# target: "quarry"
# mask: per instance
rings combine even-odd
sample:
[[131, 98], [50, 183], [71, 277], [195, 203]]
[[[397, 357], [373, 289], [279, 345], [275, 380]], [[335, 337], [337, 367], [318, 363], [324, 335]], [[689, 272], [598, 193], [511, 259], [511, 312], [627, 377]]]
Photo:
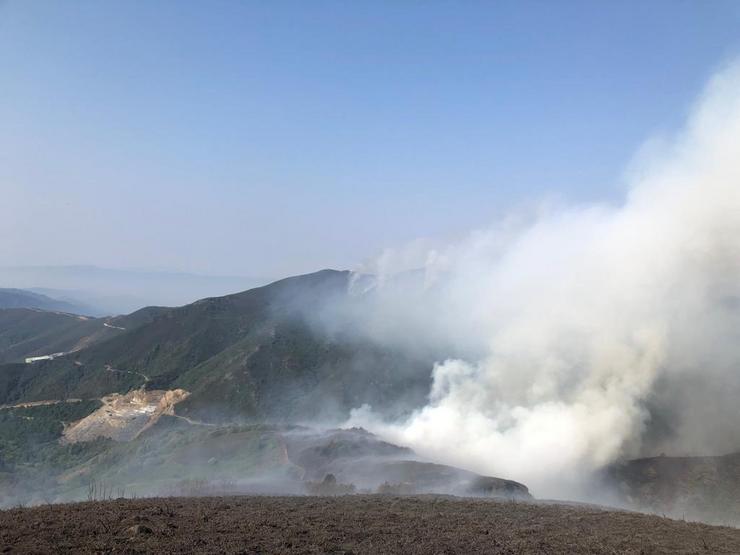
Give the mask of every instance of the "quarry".
[[179, 389], [166, 391], [137, 389], [125, 394], [114, 393], [101, 398], [102, 406], [93, 413], [78, 421], [71, 423], [64, 428], [61, 441], [69, 443], [89, 441], [99, 438], [107, 438], [117, 441], [131, 441], [157, 422], [162, 415], [172, 415], [176, 404], [187, 398], [189, 392]]

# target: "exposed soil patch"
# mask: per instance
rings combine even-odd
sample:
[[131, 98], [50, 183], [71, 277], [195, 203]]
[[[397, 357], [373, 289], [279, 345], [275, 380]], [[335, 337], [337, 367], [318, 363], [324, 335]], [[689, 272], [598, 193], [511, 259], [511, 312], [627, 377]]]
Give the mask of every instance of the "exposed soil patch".
[[513, 554], [517, 553], [576, 554], [740, 553], [740, 530], [673, 520], [636, 513], [601, 510], [597, 508], [533, 504], [434, 496], [406, 497], [356, 495], [340, 497], [241, 497], [147, 499], [46, 506], [0, 512], [0, 552], [77, 553], [107, 552], [126, 553], [337, 553], [350, 554], [402, 553], [406, 554], [461, 553]]
[[91, 414], [67, 427], [63, 433], [63, 442], [73, 443], [93, 440], [100, 437], [104, 437], [119, 441], [129, 441], [135, 438], [142, 432], [152, 426], [164, 414], [173, 414], [175, 404], [187, 398], [189, 393], [181, 389], [167, 391], [138, 389], [123, 395], [116, 393], [111, 394], [102, 398], [103, 406]]

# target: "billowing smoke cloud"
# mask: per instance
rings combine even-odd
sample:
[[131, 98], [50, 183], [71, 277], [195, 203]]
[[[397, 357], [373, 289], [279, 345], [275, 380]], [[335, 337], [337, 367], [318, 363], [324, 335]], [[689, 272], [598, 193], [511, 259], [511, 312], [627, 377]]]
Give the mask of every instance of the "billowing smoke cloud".
[[[429, 403], [401, 422], [387, 423], [368, 406], [354, 411], [351, 423], [364, 426], [423, 455], [480, 472], [525, 481], [537, 495], [563, 495], [590, 472], [622, 457], [666, 449], [669, 454], [726, 452], [739, 448], [740, 396], [740, 67], [734, 66], [713, 77], [681, 134], [632, 169], [628, 193], [621, 206], [584, 206], [544, 209], [534, 218], [516, 218], [445, 249], [425, 250], [422, 279], [408, 282], [379, 273], [376, 304], [364, 314], [365, 331], [377, 339], [449, 353], [434, 366]], [[390, 273], [408, 252], [384, 254], [380, 269]]]

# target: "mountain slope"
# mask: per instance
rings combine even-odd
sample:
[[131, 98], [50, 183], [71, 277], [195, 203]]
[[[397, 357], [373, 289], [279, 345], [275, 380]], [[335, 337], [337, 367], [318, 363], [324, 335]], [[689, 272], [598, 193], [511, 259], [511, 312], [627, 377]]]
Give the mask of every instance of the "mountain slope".
[[176, 408], [182, 414], [210, 420], [332, 418], [347, 416], [349, 410], [367, 403], [393, 411], [422, 403], [428, 390], [432, 360], [420, 360], [341, 334], [331, 334], [312, 324], [312, 317], [329, 303], [347, 295], [350, 272], [328, 270], [291, 278], [237, 294], [203, 300], [181, 307], [169, 309], [149, 309], [115, 320], [118, 333], [58, 360], [36, 363], [32, 367], [0, 367], [0, 403], [65, 398], [98, 398], [113, 392], [123, 393], [146, 384], [151, 389], [183, 388], [193, 394]]
[[72, 350], [79, 345], [83, 338], [93, 333], [97, 328], [102, 327], [101, 323], [93, 319], [60, 312], [49, 312], [35, 309], [15, 308], [15, 309], [0, 309], [0, 361], [9, 362], [20, 362], [25, 357]]
[[606, 472], [606, 480], [615, 490], [621, 500], [631, 506], [647, 511], [670, 515], [676, 518], [698, 519], [710, 522], [735, 524], [740, 522], [740, 452], [721, 456], [705, 456], [683, 457], [659, 456], [626, 461], [612, 466]]
[[42, 294], [30, 291], [19, 289], [0, 288], [0, 309], [13, 308], [23, 308], [65, 312], [75, 314], [87, 314], [91, 311], [85, 305], [58, 300]]
[[[137, 430], [116, 429], [115, 419], [111, 420], [112, 427], [104, 430], [103, 414], [118, 412], [109, 398], [102, 407], [97, 401], [81, 401], [38, 406], [0, 408], [0, 508], [8, 507], [8, 495], [26, 503], [43, 497], [60, 501], [81, 500], [87, 495], [90, 483], [126, 489], [132, 494], [148, 496], [156, 493], [172, 495], [202, 494], [222, 490], [232, 493], [307, 493], [315, 490], [324, 494], [354, 491], [397, 493], [445, 493], [531, 499], [527, 487], [514, 481], [480, 475], [457, 468], [421, 460], [412, 450], [383, 441], [360, 428], [326, 430], [293, 425], [268, 425], [260, 424], [217, 426], [188, 421], [163, 411], [150, 426], [133, 425]], [[153, 396], [165, 401], [158, 393], [135, 391], [129, 398]]]
[[155, 314], [162, 309], [151, 307], [123, 317], [109, 318], [93, 318], [60, 312], [52, 312], [35, 309], [18, 308], [14, 309], [0, 309], [0, 363], [22, 362], [25, 358], [61, 352], [74, 352], [114, 337], [150, 321]]

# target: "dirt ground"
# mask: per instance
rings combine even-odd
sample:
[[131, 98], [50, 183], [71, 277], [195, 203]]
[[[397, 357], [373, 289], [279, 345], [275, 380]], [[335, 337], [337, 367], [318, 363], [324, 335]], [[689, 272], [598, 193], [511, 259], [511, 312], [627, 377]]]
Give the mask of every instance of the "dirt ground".
[[740, 529], [710, 526], [635, 513], [610, 511], [593, 508], [433, 496], [397, 497], [374, 495], [356, 495], [339, 497], [248, 497], [127, 499], [14, 509], [0, 512], [0, 553], [227, 553], [268, 554], [293, 553], [362, 554], [396, 553], [413, 554], [516, 554], [520, 553], [571, 554], [740, 553]]

